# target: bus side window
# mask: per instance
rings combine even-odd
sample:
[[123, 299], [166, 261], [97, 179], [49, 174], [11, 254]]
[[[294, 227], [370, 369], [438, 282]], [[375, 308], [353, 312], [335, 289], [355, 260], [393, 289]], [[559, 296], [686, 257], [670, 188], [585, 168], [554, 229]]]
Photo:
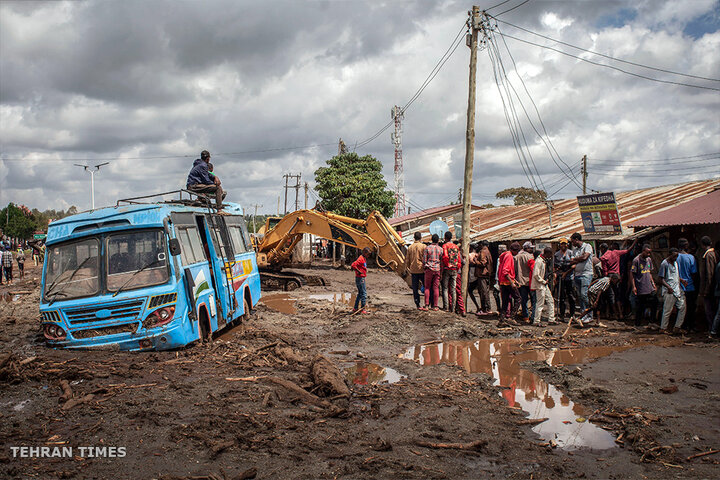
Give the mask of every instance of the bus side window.
[[233, 243], [234, 250], [238, 253], [243, 253], [247, 251], [247, 248], [243, 240], [241, 231], [239, 226], [232, 225], [228, 227], [229, 232]]
[[178, 229], [178, 236], [181, 246], [181, 255], [184, 265], [190, 265], [204, 260], [205, 258], [199, 236], [195, 227], [182, 227]]

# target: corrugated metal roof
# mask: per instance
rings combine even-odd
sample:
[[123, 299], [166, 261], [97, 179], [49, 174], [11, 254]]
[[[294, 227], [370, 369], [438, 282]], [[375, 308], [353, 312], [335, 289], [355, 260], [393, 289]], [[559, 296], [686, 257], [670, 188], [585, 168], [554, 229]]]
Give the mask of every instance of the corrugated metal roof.
[[[487, 208], [472, 212], [471, 217], [471, 240], [486, 239], [491, 242], [532, 239], [537, 240], [548, 240], [560, 237], [568, 237], [574, 232], [584, 232], [576, 198], [552, 201], [552, 228], [549, 224], [548, 209], [545, 204], [536, 204]], [[616, 198], [623, 230], [621, 235], [609, 233], [607, 237], [613, 236], [620, 239], [633, 235], [633, 231], [629, 226], [650, 215], [667, 210], [679, 204], [702, 196], [720, 187], [720, 177], [714, 179], [662, 186], [616, 193]]]
[[[403, 223], [421, 219], [427, 216], [433, 216], [433, 221], [435, 216], [443, 215], [456, 210], [461, 213], [462, 209], [462, 204], [453, 204], [451, 205], [435, 207], [419, 211], [409, 214], [389, 219], [388, 222], [393, 226], [399, 225]], [[482, 208], [480, 206], [472, 205], [471, 209], [473, 210]]]
[[631, 223], [630, 227], [646, 227], [665, 226], [688, 225], [720, 223], [720, 188], [709, 193], [658, 213], [653, 214]]

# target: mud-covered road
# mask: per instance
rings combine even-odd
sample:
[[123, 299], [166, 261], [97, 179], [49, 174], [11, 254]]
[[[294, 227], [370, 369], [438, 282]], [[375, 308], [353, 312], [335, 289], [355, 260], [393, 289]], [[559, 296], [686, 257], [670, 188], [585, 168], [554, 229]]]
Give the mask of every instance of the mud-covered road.
[[312, 271], [330, 280], [330, 284], [278, 295], [269, 292], [248, 321], [210, 342], [171, 352], [56, 351], [46, 348], [39, 333], [38, 297], [39, 269], [30, 267], [25, 280], [0, 288], [0, 472], [1, 478], [454, 478], [719, 478], [720, 454], [700, 455], [720, 448], [720, 348], [701, 337], [662, 337], [615, 322], [603, 321], [604, 328], [566, 330], [566, 326], [498, 328], [496, 319], [416, 311], [406, 284], [388, 272], [370, 271], [367, 280], [371, 310], [367, 315], [349, 315], [354, 280], [351, 272], [323, 269]]

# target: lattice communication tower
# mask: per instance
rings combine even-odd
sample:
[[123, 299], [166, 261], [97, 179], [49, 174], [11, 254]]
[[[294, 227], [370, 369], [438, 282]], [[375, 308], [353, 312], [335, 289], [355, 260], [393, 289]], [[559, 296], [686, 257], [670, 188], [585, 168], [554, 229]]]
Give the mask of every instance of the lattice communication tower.
[[402, 153], [402, 120], [405, 114], [399, 106], [394, 106], [391, 111], [391, 117], [394, 121], [394, 131], [391, 135], [391, 140], [394, 146], [395, 158], [394, 170], [395, 196], [396, 201], [393, 216], [396, 217], [407, 214], [406, 198], [404, 188], [404, 179]]

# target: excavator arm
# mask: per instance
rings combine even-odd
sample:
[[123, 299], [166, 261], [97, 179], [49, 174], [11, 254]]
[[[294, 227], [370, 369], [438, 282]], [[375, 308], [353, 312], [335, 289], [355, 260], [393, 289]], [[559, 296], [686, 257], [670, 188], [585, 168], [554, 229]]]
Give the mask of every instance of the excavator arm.
[[265, 236], [257, 245], [257, 256], [260, 267], [270, 269], [278, 269], [288, 262], [295, 246], [305, 233], [360, 249], [367, 247], [376, 254], [380, 266], [390, 268], [410, 284], [410, 277], [406, 273], [404, 248], [404, 242], [402, 238], [379, 212], [373, 211], [365, 221], [314, 210], [299, 210], [286, 215], [271, 229], [265, 232]]

